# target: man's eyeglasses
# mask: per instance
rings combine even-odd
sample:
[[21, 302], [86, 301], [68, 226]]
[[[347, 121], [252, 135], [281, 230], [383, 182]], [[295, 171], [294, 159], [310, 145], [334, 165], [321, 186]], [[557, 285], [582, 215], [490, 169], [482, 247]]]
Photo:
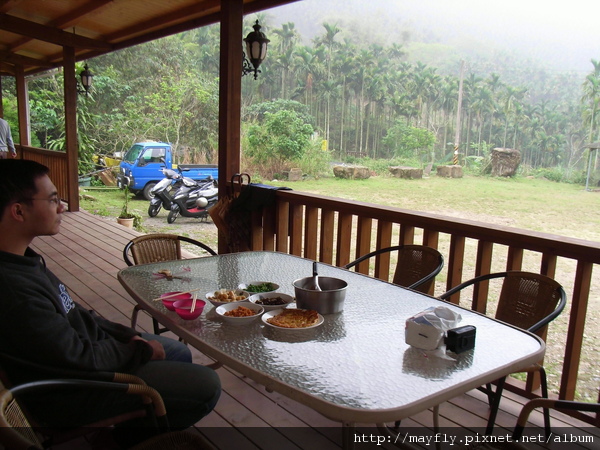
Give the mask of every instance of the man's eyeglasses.
[[33, 198], [23, 199], [26, 200], [42, 200], [47, 201], [53, 204], [57, 207], [61, 204], [61, 201], [59, 197], [55, 196], [48, 198]]

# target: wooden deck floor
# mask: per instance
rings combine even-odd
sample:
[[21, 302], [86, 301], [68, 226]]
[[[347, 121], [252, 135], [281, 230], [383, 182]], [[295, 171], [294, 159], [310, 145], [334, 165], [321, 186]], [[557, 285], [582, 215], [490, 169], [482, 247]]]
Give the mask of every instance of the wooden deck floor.
[[[202, 433], [218, 449], [286, 449], [290, 448], [331, 449], [340, 448], [342, 436], [340, 424], [329, 420], [308, 408], [276, 393], [267, 393], [263, 387], [227, 368], [217, 369], [223, 384], [223, 393], [215, 410], [196, 425], [196, 431]], [[131, 238], [140, 234], [116, 223], [82, 211], [64, 214], [61, 233], [55, 236], [35, 238], [33, 248], [43, 255], [47, 265], [69, 288], [74, 299], [110, 319], [127, 325], [134, 303], [116, 279], [117, 272], [125, 266], [122, 257], [122, 249]], [[447, 438], [465, 433], [473, 438], [483, 434], [488, 410], [484, 395], [477, 391], [472, 391], [440, 406], [440, 425]], [[581, 427], [591, 434], [592, 444], [532, 446], [526, 448], [575, 449], [600, 448], [600, 431], [563, 414], [555, 413], [551, 424], [558, 429], [575, 431]], [[501, 403], [494, 436], [510, 435], [524, 399], [508, 392]], [[359, 425], [355, 441], [356, 449], [393, 448], [389, 443], [377, 444], [375, 427]], [[433, 426], [432, 412], [426, 411], [402, 423], [407, 433], [429, 433]], [[531, 418], [531, 428], [528, 432], [543, 433], [541, 413], [534, 413]], [[98, 442], [92, 436], [83, 448], [109, 449], [111, 445]], [[139, 314], [138, 327], [151, 332], [151, 320], [144, 314]], [[195, 360], [201, 363], [209, 362], [205, 356], [196, 351]], [[433, 448], [433, 445], [422, 445], [417, 448]], [[446, 443], [441, 448], [457, 448]]]

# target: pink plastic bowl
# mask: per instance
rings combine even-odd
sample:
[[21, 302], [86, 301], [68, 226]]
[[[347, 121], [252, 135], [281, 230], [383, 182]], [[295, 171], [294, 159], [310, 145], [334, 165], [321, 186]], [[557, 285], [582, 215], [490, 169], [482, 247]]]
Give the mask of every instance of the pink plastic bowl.
[[[192, 300], [192, 295], [188, 293], [176, 292], [170, 292], [161, 295], [162, 301], [163, 304], [168, 310], [175, 311], [175, 306], [174, 308], [173, 303], [179, 300]], [[162, 298], [163, 297], [169, 297], [167, 298]]]
[[179, 300], [173, 303], [174, 308], [176, 313], [182, 318], [188, 320], [192, 320], [198, 318], [202, 312], [206, 303], [205, 301], [201, 300], [196, 300], [196, 304], [193, 312], [191, 312], [191, 309], [193, 301], [192, 299], [188, 299], [184, 300]]

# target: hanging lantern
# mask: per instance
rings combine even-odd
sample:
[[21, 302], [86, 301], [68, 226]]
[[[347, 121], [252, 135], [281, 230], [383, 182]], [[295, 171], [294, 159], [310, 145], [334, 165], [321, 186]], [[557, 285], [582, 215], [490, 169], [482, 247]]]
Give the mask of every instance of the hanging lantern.
[[94, 75], [92, 73], [89, 69], [87, 63], [86, 63], [84, 67], [84, 70], [81, 71], [79, 75], [81, 80], [81, 84], [87, 96], [92, 85], [92, 79]]
[[[271, 41], [265, 37], [264, 33], [260, 31], [261, 27], [257, 19], [255, 25], [253, 25], [254, 31], [249, 33], [244, 40], [246, 44], [246, 52], [243, 58], [243, 75], [254, 72], [254, 79], [257, 79], [257, 75], [260, 70], [258, 69], [263, 60], [265, 59], [267, 51], [267, 44]], [[249, 59], [249, 63], [246, 57], [246, 53]]]

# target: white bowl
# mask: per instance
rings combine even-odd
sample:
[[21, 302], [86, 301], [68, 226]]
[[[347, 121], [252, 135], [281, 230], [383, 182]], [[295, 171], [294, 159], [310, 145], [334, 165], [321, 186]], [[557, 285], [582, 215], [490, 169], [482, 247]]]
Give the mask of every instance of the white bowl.
[[[216, 313], [224, 322], [235, 325], [245, 325], [255, 321], [260, 317], [264, 310], [261, 306], [253, 303], [247, 302], [240, 304], [237, 302], [222, 305], [216, 308]], [[225, 313], [234, 310], [239, 307], [247, 308], [252, 310], [256, 313], [251, 316], [238, 317], [230, 316], [226, 316]]]
[[[263, 307], [265, 311], [270, 311], [270, 310], [286, 308], [289, 304], [294, 302], [296, 300], [293, 296], [281, 293], [273, 292], [263, 293], [251, 295], [249, 298], [249, 302], [259, 305]], [[275, 299], [280, 298], [283, 303], [272, 304], [268, 304], [268, 299]], [[266, 304], [261, 303], [258, 301], [262, 299], [266, 300]]]
[[[273, 292], [277, 290], [280, 286], [274, 282], [264, 281], [249, 281], [251, 282], [240, 284], [237, 288], [247, 291], [251, 295], [259, 293]], [[253, 285], [256, 288], [252, 288]]]
[[[295, 332], [312, 329], [321, 326], [324, 322], [324, 318], [321, 314], [317, 313], [318, 318], [316, 323], [307, 327], [295, 328], [288, 328], [282, 327], [269, 323], [268, 320], [269, 319], [276, 316], [280, 314], [285, 310], [282, 309], [276, 309], [264, 313], [261, 317], [262, 322], [269, 327], [279, 330], [287, 332]], [[294, 307], [290, 309], [295, 309]]]
[[[226, 305], [232, 303], [247, 302], [250, 295], [249, 293], [241, 289], [220, 289], [220, 290], [208, 292], [206, 295], [206, 299], [216, 307], [223, 305]], [[234, 300], [222, 300], [214, 297], [220, 292], [222, 293], [227, 292], [231, 292], [237, 296], [243, 297], [242, 299]]]

